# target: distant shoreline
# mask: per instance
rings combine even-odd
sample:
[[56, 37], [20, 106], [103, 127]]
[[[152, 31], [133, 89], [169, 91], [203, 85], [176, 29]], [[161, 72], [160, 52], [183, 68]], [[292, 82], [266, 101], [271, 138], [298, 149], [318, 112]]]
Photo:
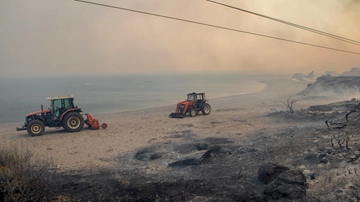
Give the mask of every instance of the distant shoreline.
[[[303, 90], [304, 85], [300, 85], [297, 83], [290, 80], [284, 79], [270, 79], [268, 80], [262, 80], [257, 82], [264, 84], [262, 89], [252, 92], [241, 94], [232, 95], [219, 97], [215, 98], [208, 98], [210, 104], [214, 104], [215, 107], [224, 107], [229, 106], [230, 108], [232, 102], [236, 102], [241, 101], [250, 105], [252, 104], [252, 99], [258, 99], [258, 97], [265, 99], [273, 99], [274, 93], [273, 91], [279, 90], [279, 86], [282, 87], [292, 85], [292, 89], [297, 85], [301, 86], [298, 90]], [[125, 110], [121, 111], [117, 111], [102, 113], [94, 113], [87, 110], [86, 112], [101, 118], [111, 116], [123, 114], [126, 116], [133, 114], [141, 114], [141, 112], [150, 113], [164, 110], [165, 109], [169, 109], [169, 114], [174, 111], [177, 103], [178, 102], [183, 100], [178, 100], [172, 104], [153, 107]], [[0, 126], [17, 124], [18, 125], [23, 123], [23, 121], [16, 122], [4, 122], [0, 123]], [[288, 92], [283, 89], [280, 93], [276, 93], [276, 96], [280, 94], [285, 94], [298, 93], [292, 90]], [[256, 105], [255, 101], [253, 104]], [[256, 101], [261, 101], [261, 99]]]
[[[154, 111], [162, 109], [165, 109], [170, 107], [175, 109], [176, 107], [177, 102], [176, 102], [172, 104], [159, 106], [146, 108], [129, 110], [119, 111], [107, 113], [100, 113], [95, 115], [102, 116], [117, 114], [121, 114], [123, 113], [125, 114], [133, 112], [150, 111]], [[262, 89], [252, 92], [240, 94], [230, 95], [220, 97], [212, 98], [207, 97], [207, 98], [211, 104], [212, 100], [220, 101], [230, 99], [228, 98], [243, 96], [258, 94], [262, 92], [267, 90], [269, 87], [269, 83], [271, 83], [271, 81], [258, 81], [259, 83], [263, 83], [264, 85]], [[181, 101], [183, 100], [178, 100], [178, 102]]]
[[[122, 106], [127, 104], [121, 100], [118, 101], [120, 107], [117, 107], [113, 102], [110, 107], [108, 102], [102, 109], [102, 105], [96, 103], [102, 103], [100, 102], [95, 103], [90, 94], [85, 94], [84, 96], [78, 95], [80, 96], [75, 96], [75, 104], [84, 110], [84, 113], [89, 113], [97, 115], [103, 115], [115, 113], [136, 111], [145, 109], [162, 107], [170, 105], [176, 105], [176, 103], [185, 99], [185, 95], [176, 94], [178, 98], [175, 98], [172, 104], [168, 97], [167, 100], [163, 100], [164, 103], [160, 104], [156, 106], [142, 107], [141, 105], [145, 103], [146, 99], [143, 101], [137, 101], [140, 105], [136, 107], [134, 102], [133, 106]], [[42, 103], [46, 109], [46, 101], [43, 101], [38, 104], [39, 106], [34, 107], [36, 103], [32, 104], [32, 108], [24, 108], [27, 106], [23, 106], [23, 109], [19, 109], [17, 113], [11, 113], [4, 111], [4, 117], [13, 117], [11, 118], [3, 118], [3, 122], [0, 118], [0, 124], [22, 123], [25, 118], [26, 114], [39, 109]], [[229, 97], [243, 95], [258, 93], [267, 89], [268, 85], [266, 81], [260, 80], [252, 80], [252, 81], [256, 87], [258, 88], [251, 92], [243, 92], [235, 93], [231, 93], [231, 91], [236, 91], [236, 84], [229, 93], [231, 94], [215, 97], [211, 97], [211, 92], [207, 91], [202, 91], [205, 92], [209, 100], [222, 99]], [[80, 103], [78, 105], [80, 99], [85, 100], [88, 98], [93, 101], [91, 101], [85, 105]], [[245, 90], [240, 88], [244, 86], [239, 86], [239, 91], [243, 91]], [[107, 99], [108, 99], [111, 94], [107, 93]], [[112, 107], [111, 106], [115, 106], [113, 109], [108, 109]], [[158, 104], [155, 101], [153, 104], [154, 105]], [[115, 96], [113, 100], [118, 99]], [[216, 90], [213, 94], [217, 94]], [[247, 85], [251, 85], [248, 82]], [[90, 110], [94, 108], [96, 110]], [[122, 110], [121, 108], [126, 108]], [[121, 92], [121, 88], [119, 91]], [[175, 94], [174, 92], [171, 94]], [[103, 110], [103, 112], [100, 111]]]
[[[251, 106], [258, 106], [261, 102], [270, 100], [277, 99], [282, 102], [284, 98], [286, 99], [289, 95], [296, 94], [298, 90], [299, 92], [306, 87], [306, 84], [302, 84], [296, 83], [288, 79], [272, 79], [268, 80], [263, 80], [258, 82], [265, 83], [264, 88], [258, 91], [244, 94], [231, 95], [215, 98], [208, 98], [209, 102], [212, 107], [212, 112], [224, 108], [229, 108], [236, 107], [237, 103], [241, 101], [244, 105]], [[140, 117], [144, 114], [148, 115], [153, 114], [153, 115], [166, 116], [175, 110], [177, 102], [170, 105], [166, 105], [160, 106], [141, 109], [130, 110], [100, 114], [94, 114], [101, 119], [105, 119], [111, 117], [123, 119], [126, 119], [126, 117], [131, 117], [133, 118], [137, 116]], [[288, 90], [283, 89], [280, 93], [273, 93], [281, 87], [288, 86]]]

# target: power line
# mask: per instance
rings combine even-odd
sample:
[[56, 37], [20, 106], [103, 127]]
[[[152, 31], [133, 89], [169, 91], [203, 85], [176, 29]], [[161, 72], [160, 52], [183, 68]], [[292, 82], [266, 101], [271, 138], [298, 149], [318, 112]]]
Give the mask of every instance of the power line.
[[320, 48], [336, 51], [360, 55], [360, 53], [356, 52], [339, 49], [323, 46], [312, 44], [297, 41], [281, 38], [250, 32], [221, 26], [215, 25], [199, 22], [183, 19], [169, 16], [163, 15], [147, 12], [136, 10], [120, 7], [103, 4], [92, 2], [81, 0], [74, 0], [74, 1], [100, 6], [116, 9], [123, 10], [131, 12], [139, 13], [143, 14], [148, 15], [174, 20], [181, 21], [189, 23], [201, 25], [210, 27], [222, 29], [231, 31], [243, 33], [257, 36], [262, 37], [289, 42], [294, 43], [310, 46]]
[[219, 5], [242, 11], [248, 13], [265, 18], [279, 22], [285, 24], [302, 29], [315, 33], [332, 38], [349, 43], [360, 46], [360, 41], [358, 41], [343, 37], [325, 32], [314, 29], [297, 24], [282, 20], [268, 16], [257, 13], [247, 10], [236, 7], [226, 4], [210, 0], [205, 0]]

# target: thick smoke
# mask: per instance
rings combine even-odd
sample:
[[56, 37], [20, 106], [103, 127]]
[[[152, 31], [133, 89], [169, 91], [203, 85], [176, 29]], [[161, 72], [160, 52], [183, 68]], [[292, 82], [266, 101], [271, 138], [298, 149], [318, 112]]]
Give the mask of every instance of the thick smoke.
[[[301, 72], [334, 70], [340, 72], [359, 65], [359, 56], [279, 41], [256, 36], [177, 21], [72, 1], [52, 1], [40, 0], [4, 1], [0, 3], [0, 22], [2, 26], [2, 36], [0, 40], [0, 70], [2, 78], [18, 75], [28, 76], [41, 75], [97, 74], [158, 73], [176, 73], [235, 70], [257, 70], [272, 72]], [[359, 52], [358, 46], [344, 43], [235, 10], [204, 1], [161, 1], [157, 0], [141, 1], [127, 0], [121, 1], [107, 0], [102, 3], [207, 23], [282, 38]], [[223, 0], [222, 2], [266, 15], [346, 37], [360, 40], [359, 14], [359, 4], [357, 0], [302, 1], [296, 3], [284, 0], [262, 1], [264, 0], [242, 1]]]

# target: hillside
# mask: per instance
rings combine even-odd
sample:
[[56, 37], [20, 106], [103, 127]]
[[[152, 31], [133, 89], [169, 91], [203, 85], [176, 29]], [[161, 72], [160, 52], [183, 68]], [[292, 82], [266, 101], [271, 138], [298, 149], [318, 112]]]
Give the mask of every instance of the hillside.
[[305, 96], [323, 96], [346, 95], [350, 95], [354, 94], [354, 96], [358, 95], [360, 88], [360, 76], [341, 76], [335, 77], [327, 75], [328, 76], [322, 76], [317, 78], [315, 82], [311, 84], [308, 84], [307, 88], [300, 92], [298, 95]]

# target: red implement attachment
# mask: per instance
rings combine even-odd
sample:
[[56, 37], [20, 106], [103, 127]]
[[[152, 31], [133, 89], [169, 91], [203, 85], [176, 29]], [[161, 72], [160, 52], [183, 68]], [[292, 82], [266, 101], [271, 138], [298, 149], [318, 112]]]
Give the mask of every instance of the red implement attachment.
[[[84, 115], [87, 115], [87, 120], [86, 118], [85, 122], [89, 127], [90, 128], [94, 130], [95, 130], [99, 129], [100, 125], [98, 120], [94, 118], [91, 114], [88, 113]], [[100, 126], [104, 129], [108, 128], [107, 127], [107, 124], [105, 123], [104, 123]]]

